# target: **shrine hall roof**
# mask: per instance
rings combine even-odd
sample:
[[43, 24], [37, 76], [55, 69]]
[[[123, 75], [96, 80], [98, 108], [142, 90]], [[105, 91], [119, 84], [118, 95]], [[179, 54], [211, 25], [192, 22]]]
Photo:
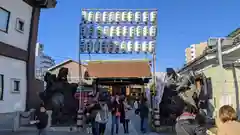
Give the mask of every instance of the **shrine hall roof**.
[[88, 62], [87, 66], [87, 70], [90, 77], [101, 78], [150, 78], [151, 76], [151, 69], [149, 63], [149, 61], [145, 60], [126, 60], [124, 61], [94, 61]]

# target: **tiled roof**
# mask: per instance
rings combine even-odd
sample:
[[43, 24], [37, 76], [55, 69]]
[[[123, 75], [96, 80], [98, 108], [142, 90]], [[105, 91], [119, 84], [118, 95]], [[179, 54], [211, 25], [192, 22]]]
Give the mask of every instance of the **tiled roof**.
[[129, 61], [95, 61], [89, 62], [87, 66], [87, 70], [89, 74], [90, 77], [103, 78], [136, 78], [147, 77], [151, 77], [151, 69], [149, 65], [149, 61], [140, 60], [138, 61], [133, 61], [127, 60]]

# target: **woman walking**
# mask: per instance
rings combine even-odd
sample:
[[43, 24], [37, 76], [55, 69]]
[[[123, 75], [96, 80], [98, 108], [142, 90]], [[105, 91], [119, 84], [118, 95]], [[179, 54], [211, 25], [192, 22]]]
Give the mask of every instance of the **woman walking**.
[[127, 99], [126, 97], [123, 103], [124, 104], [125, 116], [124, 124], [123, 124], [125, 131], [125, 133], [129, 133], [129, 129], [130, 115], [130, 111], [132, 108], [128, 103]]
[[108, 121], [109, 114], [108, 111], [108, 105], [102, 100], [101, 99], [100, 104], [101, 108], [97, 114], [95, 121], [96, 121], [98, 129], [96, 130], [98, 131], [97, 135], [104, 135], [105, 130], [106, 126], [106, 124]]
[[111, 135], [113, 135], [114, 131], [114, 128], [116, 124], [116, 134], [118, 134], [119, 123], [120, 115], [121, 117], [120, 108], [120, 102], [119, 97], [120, 96], [116, 95], [115, 99], [112, 103], [111, 105], [112, 113], [112, 124], [111, 131]]

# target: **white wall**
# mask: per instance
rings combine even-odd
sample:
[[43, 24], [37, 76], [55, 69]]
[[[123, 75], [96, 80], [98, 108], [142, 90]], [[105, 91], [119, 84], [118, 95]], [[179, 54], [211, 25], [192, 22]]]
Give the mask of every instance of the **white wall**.
[[[28, 42], [30, 27], [31, 18], [32, 12], [32, 7], [27, 4], [21, 0], [0, 0], [0, 6], [9, 11], [10, 13], [10, 17], [9, 24], [8, 33], [5, 33], [0, 31], [0, 41], [5, 43], [8, 44], [15, 46], [24, 50], [27, 50]], [[24, 27], [24, 33], [21, 33], [15, 30], [16, 23], [16, 19], [19, 18], [25, 21]]]
[[[4, 113], [13, 112], [16, 110], [14, 109], [17, 103], [20, 105], [19, 109], [20, 111], [24, 111], [25, 110], [26, 102], [26, 88], [27, 90], [26, 84], [27, 86], [26, 77], [26, 62], [2, 56], [0, 56], [0, 74], [3, 74], [4, 76], [4, 87], [3, 100], [0, 100], [0, 113]], [[11, 78], [20, 79], [20, 93], [13, 93], [12, 90], [11, 82]]]

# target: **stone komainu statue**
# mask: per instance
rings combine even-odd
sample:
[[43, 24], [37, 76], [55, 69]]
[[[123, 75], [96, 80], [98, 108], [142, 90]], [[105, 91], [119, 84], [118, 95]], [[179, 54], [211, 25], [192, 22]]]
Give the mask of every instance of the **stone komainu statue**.
[[[161, 103], [160, 104], [160, 109], [161, 120], [162, 124], [167, 124], [172, 125], [175, 121], [176, 117], [178, 117], [182, 113], [184, 106], [189, 105], [191, 106], [194, 111], [194, 112], [198, 112], [199, 92], [196, 87], [195, 82], [195, 77], [194, 73], [190, 72], [189, 74], [181, 75], [181, 76], [176, 73], [172, 68], [168, 68], [167, 71], [167, 80], [164, 91]], [[161, 111], [161, 110], [163, 110], [165, 111]]]
[[46, 74], [44, 77], [44, 81], [47, 83], [45, 91], [40, 93], [39, 95], [46, 107], [48, 109], [53, 111], [53, 120], [53, 124], [56, 123], [64, 123], [69, 120], [73, 120], [76, 115], [78, 107], [78, 101], [74, 96], [78, 86], [78, 84], [70, 84], [67, 79], [68, 73], [68, 69], [66, 68], [61, 68], [57, 76], [48, 72]]

